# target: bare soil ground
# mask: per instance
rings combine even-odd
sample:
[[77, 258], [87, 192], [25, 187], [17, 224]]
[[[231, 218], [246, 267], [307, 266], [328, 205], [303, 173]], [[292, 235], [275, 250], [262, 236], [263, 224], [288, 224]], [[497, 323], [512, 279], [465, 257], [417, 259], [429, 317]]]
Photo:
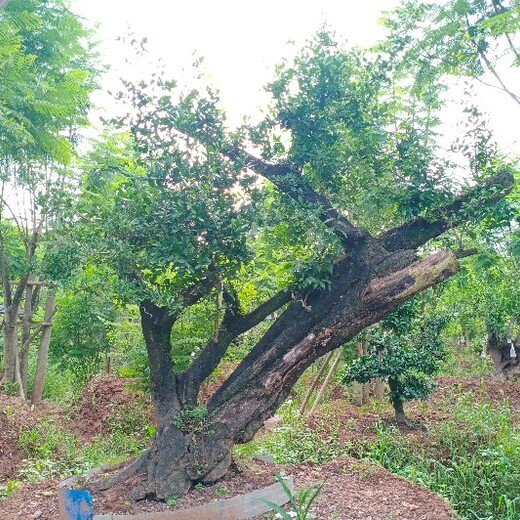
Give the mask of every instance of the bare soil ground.
[[[363, 519], [368, 520], [398, 519], [403, 520], [452, 519], [456, 516], [443, 499], [424, 488], [392, 474], [379, 466], [349, 458], [342, 458], [322, 465], [308, 463], [284, 466], [254, 462], [241, 470], [237, 467], [227, 476], [213, 486], [191, 492], [172, 506], [146, 502], [133, 503], [126, 498], [128, 488], [138, 482], [94, 496], [96, 512], [129, 513], [191, 507], [212, 500], [223, 499], [272, 484], [273, 475], [283, 470], [287, 474], [293, 474], [297, 489], [321, 481], [325, 482], [315, 508], [316, 519], [323, 520]], [[18, 447], [18, 436], [20, 428], [33, 425], [44, 416], [51, 414], [76, 432], [85, 441], [105, 432], [110, 417], [118, 407], [113, 402], [125, 405], [136, 397], [121, 380], [101, 378], [91, 383], [80, 398], [75, 417], [68, 421], [63, 411], [48, 403], [36, 411], [13, 397], [0, 397], [0, 483], [15, 475], [22, 462], [23, 454]], [[461, 392], [472, 391], [476, 399], [490, 399], [497, 402], [508, 400], [515, 411], [520, 412], [520, 382], [498, 382], [487, 380], [443, 377], [438, 380], [440, 385], [429, 403], [411, 403], [407, 408], [414, 425], [431, 424], [443, 420], [450, 412], [447, 402]], [[334, 398], [324, 410], [309, 420], [310, 426], [325, 434], [340, 423], [343, 442], [355, 440], [367, 442], [375, 436], [375, 424], [382, 419], [391, 421], [391, 414], [387, 411], [379, 413], [350, 405], [339, 390], [334, 390]], [[23, 486], [7, 499], [0, 500], [0, 519], [31, 519], [54, 520], [58, 517], [56, 481]], [[413, 426], [403, 430], [403, 434], [428, 440], [424, 428]]]
[[153, 423], [154, 421], [150, 397], [139, 390], [139, 381], [131, 379], [124, 379], [104, 375], [94, 377], [83, 390], [78, 401], [72, 410], [73, 420], [73, 431], [85, 441], [90, 442], [94, 437], [108, 433], [111, 423], [119, 420], [120, 416], [133, 408], [136, 398], [146, 398], [148, 402], [148, 422]]
[[[234, 471], [215, 485], [199, 490], [194, 490], [170, 507], [163, 503], [147, 502], [133, 503], [124, 498], [128, 488], [139, 483], [135, 480], [124, 487], [116, 488], [94, 497], [95, 513], [106, 513], [127, 514], [184, 509], [214, 500], [224, 499], [270, 485], [274, 482], [273, 475], [283, 470], [293, 476], [296, 489], [324, 480], [324, 485], [312, 511], [318, 520], [378, 520], [389, 519], [412, 520], [454, 520], [456, 516], [450, 507], [443, 499], [424, 488], [392, 474], [377, 465], [350, 458], [342, 458], [320, 466], [311, 463], [283, 466], [255, 462], [244, 472]], [[27, 485], [11, 498], [0, 502], [0, 519], [32, 519], [49, 520], [58, 518], [58, 507], [55, 481], [36, 485]], [[263, 515], [256, 520], [267, 518]]]

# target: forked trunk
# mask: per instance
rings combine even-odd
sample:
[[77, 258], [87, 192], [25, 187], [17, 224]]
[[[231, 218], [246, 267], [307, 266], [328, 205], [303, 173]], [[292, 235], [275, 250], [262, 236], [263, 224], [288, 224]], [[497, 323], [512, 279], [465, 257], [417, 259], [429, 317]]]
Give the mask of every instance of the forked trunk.
[[[337, 348], [388, 313], [413, 294], [457, 271], [457, 262], [451, 254], [441, 253], [412, 263], [404, 259], [399, 271], [371, 280], [366, 275], [382, 265], [368, 267], [348, 260], [336, 268], [332, 288], [308, 293], [306, 307], [296, 301], [287, 308], [232, 374], [204, 405], [192, 400], [193, 391], [186, 391], [185, 374], [172, 371], [170, 335], [174, 320], [165, 309], [148, 302], [141, 306], [142, 326], [149, 356], [153, 395], [157, 416], [157, 431], [151, 450], [136, 467], [146, 472], [146, 482], [133, 492], [133, 499], [151, 497], [164, 500], [170, 497], [181, 497], [193, 484], [213, 482], [225, 475], [231, 463], [231, 449], [234, 444], [248, 442], [283, 402], [302, 373], [318, 358]], [[188, 381], [200, 380], [192, 374]]]

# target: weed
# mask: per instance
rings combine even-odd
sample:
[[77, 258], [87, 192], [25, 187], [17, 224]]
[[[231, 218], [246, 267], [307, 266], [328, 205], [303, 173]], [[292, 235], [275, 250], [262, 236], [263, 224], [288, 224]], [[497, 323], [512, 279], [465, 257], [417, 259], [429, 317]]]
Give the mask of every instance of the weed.
[[177, 428], [183, 431], [201, 435], [210, 435], [214, 434], [214, 427], [212, 418], [208, 411], [206, 406], [200, 405], [201, 406], [187, 407], [181, 410], [172, 420], [172, 424]]
[[168, 498], [167, 497], [166, 504], [169, 507], [174, 507], [177, 502], [178, 498], [176, 496], [172, 496]]
[[263, 501], [276, 511], [275, 518], [280, 518], [284, 520], [311, 520], [315, 518], [310, 512], [310, 509], [316, 500], [323, 486], [323, 482], [316, 483], [302, 489], [295, 493], [287, 484], [283, 476], [278, 475], [274, 478], [282, 486], [284, 491], [289, 499], [290, 510], [286, 511], [282, 506], [266, 500]]
[[214, 491], [216, 497], [221, 497], [229, 493], [229, 488], [225, 486], [217, 486]]
[[0, 500], [6, 498], [7, 498], [13, 494], [19, 488], [20, 482], [18, 479], [10, 479], [4, 484], [6, 485], [0, 485]]

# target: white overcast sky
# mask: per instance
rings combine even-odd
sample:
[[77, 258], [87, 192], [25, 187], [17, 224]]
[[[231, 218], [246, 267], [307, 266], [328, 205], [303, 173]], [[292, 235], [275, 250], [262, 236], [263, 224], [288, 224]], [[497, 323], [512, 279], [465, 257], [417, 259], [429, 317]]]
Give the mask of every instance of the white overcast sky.
[[[262, 103], [262, 87], [271, 79], [274, 65], [300, 45], [325, 23], [354, 45], [370, 45], [385, 35], [378, 21], [383, 10], [390, 10], [399, 4], [398, 0], [366, 0], [362, 2], [345, 0], [265, 0], [261, 2], [242, 0], [174, 0], [170, 1], [150, 0], [146, 2], [131, 0], [71, 0], [72, 9], [92, 23], [99, 22], [98, 37], [102, 59], [112, 67], [103, 82], [104, 89], [117, 88], [116, 77], [131, 75], [132, 71], [123, 61], [129, 54], [116, 38], [127, 34], [130, 27], [136, 38], [147, 37], [153, 55], [162, 59], [171, 77], [180, 78], [193, 60], [193, 53], [204, 57], [205, 68], [213, 85], [219, 88], [224, 106], [232, 121], [238, 122], [240, 116], [254, 114]], [[518, 128], [516, 122], [520, 116], [520, 108], [500, 91], [488, 87], [479, 89], [478, 102], [490, 115], [493, 129], [499, 142], [508, 151], [518, 150]], [[112, 106], [109, 96], [99, 95], [94, 99], [98, 107], [110, 110]], [[513, 91], [520, 83], [520, 74], [507, 77]], [[455, 104], [450, 119], [456, 120], [458, 116]], [[297, 46], [288, 46], [288, 41], [294, 41]]]

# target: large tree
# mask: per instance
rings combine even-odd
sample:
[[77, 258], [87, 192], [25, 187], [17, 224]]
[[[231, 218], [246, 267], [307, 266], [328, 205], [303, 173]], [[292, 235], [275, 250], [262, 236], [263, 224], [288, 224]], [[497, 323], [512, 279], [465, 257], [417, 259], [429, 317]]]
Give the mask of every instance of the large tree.
[[[210, 89], [179, 93], [174, 83], [159, 79], [130, 85], [122, 96], [133, 109], [124, 121], [131, 127], [131, 137], [110, 138], [107, 144], [99, 143], [88, 160], [79, 211], [90, 232], [90, 253], [99, 261], [108, 261], [120, 275], [122, 296], [138, 302], [149, 361], [152, 393], [157, 415], [157, 429], [151, 449], [113, 478], [92, 484], [93, 488], [107, 487], [140, 471], [147, 474], [146, 482], [132, 493], [135, 498], [152, 497], [158, 499], [183, 495], [195, 482], [210, 483], [223, 476], [230, 466], [232, 445], [249, 441], [280, 405], [303, 372], [318, 358], [336, 349], [419, 292], [452, 276], [458, 269], [457, 253], [441, 249], [424, 256], [424, 246], [432, 239], [465, 222], [483, 217], [513, 186], [513, 175], [498, 161], [480, 176], [480, 183], [461, 188], [447, 162], [438, 158], [436, 133], [441, 86], [433, 76], [427, 88], [414, 89], [400, 71], [397, 77], [391, 55], [372, 55], [344, 48], [323, 31], [303, 49], [294, 61], [279, 66], [276, 80], [268, 86], [273, 101], [262, 123], [231, 131], [226, 128], [224, 113], [218, 107], [218, 95]], [[179, 319], [203, 302], [208, 308], [208, 320], [215, 324], [203, 349], [195, 350], [189, 367], [175, 365], [171, 337]], [[206, 402], [199, 399], [201, 384], [213, 373], [234, 341], [275, 314], [276, 318], [235, 369]]]

